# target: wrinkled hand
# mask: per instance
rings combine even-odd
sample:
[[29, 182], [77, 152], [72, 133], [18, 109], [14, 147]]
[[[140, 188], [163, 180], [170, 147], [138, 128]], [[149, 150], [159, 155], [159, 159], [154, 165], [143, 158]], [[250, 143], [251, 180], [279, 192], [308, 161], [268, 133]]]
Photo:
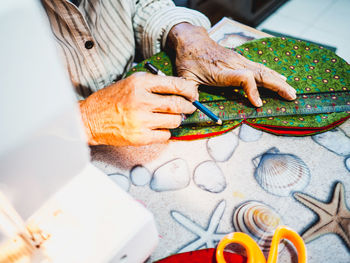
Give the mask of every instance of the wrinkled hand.
[[181, 113], [189, 114], [193, 112], [195, 108], [190, 101], [197, 99], [198, 95], [196, 83], [179, 78], [173, 77], [164, 77], [140, 72], [133, 75], [114, 84], [96, 92], [80, 103], [80, 110], [90, 145], [101, 145], [99, 144], [120, 146], [127, 145], [142, 145], [159, 142], [164, 142], [170, 138], [170, 134], [169, 129], [175, 128], [179, 126], [182, 120]]
[[292, 100], [296, 98], [296, 91], [286, 83], [285, 77], [259, 63], [252, 62], [235, 52], [219, 45], [209, 37], [205, 29], [186, 23], [182, 23], [173, 27], [168, 36], [168, 45], [176, 50], [176, 64], [178, 75], [190, 80], [196, 81], [198, 84], [202, 84], [214, 86], [241, 86], [244, 90], [252, 104], [257, 107], [262, 106], [262, 102], [256, 85], [270, 89], [278, 93], [282, 97], [288, 100]]

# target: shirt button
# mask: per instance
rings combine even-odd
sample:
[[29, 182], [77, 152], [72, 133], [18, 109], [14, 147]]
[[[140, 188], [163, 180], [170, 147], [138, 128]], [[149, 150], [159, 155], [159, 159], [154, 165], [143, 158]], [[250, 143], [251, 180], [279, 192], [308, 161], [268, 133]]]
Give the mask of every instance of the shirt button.
[[94, 46], [94, 42], [89, 40], [90, 41], [86, 41], [85, 43], [85, 47], [86, 49], [90, 49]]

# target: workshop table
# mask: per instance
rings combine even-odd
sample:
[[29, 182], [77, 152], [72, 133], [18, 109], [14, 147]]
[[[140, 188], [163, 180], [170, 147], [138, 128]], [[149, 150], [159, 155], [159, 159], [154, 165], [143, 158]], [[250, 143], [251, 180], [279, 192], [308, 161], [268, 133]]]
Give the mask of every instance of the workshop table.
[[[304, 137], [277, 136], [257, 130], [245, 125], [217, 137], [192, 141], [171, 141], [167, 143], [138, 147], [124, 147], [96, 146], [91, 148], [93, 164], [104, 171], [117, 183], [154, 213], [160, 237], [159, 245], [148, 261], [154, 261], [176, 253], [214, 247], [225, 234], [235, 231], [248, 231], [262, 247], [268, 252], [268, 234], [279, 224], [287, 225], [295, 230], [307, 240], [308, 262], [350, 262], [350, 167], [350, 122], [346, 120], [344, 124], [330, 131], [316, 135]], [[210, 30], [211, 37], [223, 46], [234, 47], [253, 39], [270, 36], [264, 33], [225, 18]], [[283, 244], [281, 248], [279, 262], [296, 262], [296, 257], [290, 244]], [[280, 181], [275, 184], [268, 179], [277, 174]]]

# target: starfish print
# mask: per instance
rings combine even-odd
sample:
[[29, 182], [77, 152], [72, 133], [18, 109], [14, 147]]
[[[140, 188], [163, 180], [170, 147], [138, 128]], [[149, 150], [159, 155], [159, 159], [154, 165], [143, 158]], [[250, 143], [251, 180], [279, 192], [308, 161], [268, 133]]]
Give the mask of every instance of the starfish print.
[[196, 239], [190, 242], [179, 250], [177, 253], [187, 252], [188, 251], [193, 251], [202, 248], [203, 246], [207, 248], [211, 248], [215, 247], [216, 243], [222, 239], [227, 233], [217, 233], [216, 231], [219, 225], [226, 206], [226, 203], [223, 199], [217, 206], [212, 215], [209, 221], [208, 227], [205, 229], [200, 226], [179, 212], [175, 211], [171, 211], [171, 216], [180, 224], [188, 230], [198, 236]]
[[335, 186], [332, 197], [331, 202], [329, 203], [322, 202], [312, 197], [302, 193], [295, 193], [294, 196], [296, 200], [297, 200], [307, 207], [314, 211], [318, 216], [319, 220], [303, 233], [302, 237], [304, 238], [305, 242], [309, 242], [325, 234], [330, 233], [334, 233], [340, 236], [348, 247], [350, 250], [350, 212], [345, 203], [344, 187], [342, 183], [338, 182]]

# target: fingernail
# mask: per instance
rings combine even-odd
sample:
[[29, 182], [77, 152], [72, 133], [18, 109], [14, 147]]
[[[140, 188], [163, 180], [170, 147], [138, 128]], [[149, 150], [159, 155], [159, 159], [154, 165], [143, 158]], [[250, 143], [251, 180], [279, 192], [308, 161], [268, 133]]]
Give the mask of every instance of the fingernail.
[[192, 104], [191, 103], [188, 109], [188, 111], [189, 113], [193, 113], [197, 108]]
[[296, 97], [296, 91], [297, 90], [293, 89], [289, 91], [289, 95], [293, 98], [291, 99], [296, 99], [297, 95]]
[[257, 106], [259, 107], [263, 106], [263, 102], [262, 102], [261, 98], [259, 98], [255, 101], [257, 102]]
[[283, 80], [286, 81], [287, 79], [288, 78], [282, 75], [280, 75]]

